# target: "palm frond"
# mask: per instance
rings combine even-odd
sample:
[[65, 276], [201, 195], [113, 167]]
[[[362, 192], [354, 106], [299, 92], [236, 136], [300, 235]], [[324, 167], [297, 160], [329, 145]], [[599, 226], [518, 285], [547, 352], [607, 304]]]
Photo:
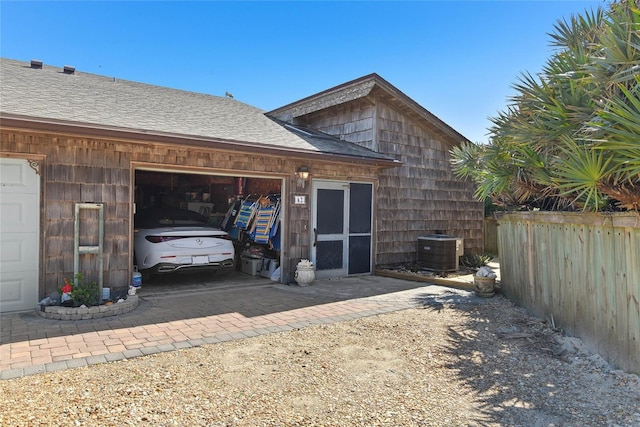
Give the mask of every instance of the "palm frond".
[[509, 98], [506, 110], [491, 118], [490, 143], [479, 152], [453, 152], [459, 164], [453, 165], [461, 175], [472, 178], [477, 185], [476, 196], [509, 203], [561, 208], [600, 209], [609, 208], [617, 202], [628, 209], [640, 209], [640, 97], [640, 8], [635, 0], [614, 0], [605, 11], [601, 8], [557, 22], [551, 35], [551, 45], [557, 49], [539, 74], [521, 73], [512, 86], [516, 93]]
[[611, 175], [612, 156], [604, 151], [589, 150], [588, 148], [582, 147], [570, 140], [565, 140], [562, 149], [563, 157], [557, 160], [555, 166], [557, 183], [562, 195], [573, 197], [576, 204], [583, 206], [583, 209], [597, 211], [608, 204], [609, 198], [599, 190], [599, 184]]

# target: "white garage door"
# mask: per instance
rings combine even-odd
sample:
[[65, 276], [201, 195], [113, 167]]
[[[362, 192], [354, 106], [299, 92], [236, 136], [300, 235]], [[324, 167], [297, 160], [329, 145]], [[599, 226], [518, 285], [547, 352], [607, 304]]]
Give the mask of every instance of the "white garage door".
[[40, 177], [30, 165], [27, 160], [19, 159], [0, 158], [0, 312], [31, 310], [35, 308], [38, 300], [39, 264], [39, 227], [40, 205]]

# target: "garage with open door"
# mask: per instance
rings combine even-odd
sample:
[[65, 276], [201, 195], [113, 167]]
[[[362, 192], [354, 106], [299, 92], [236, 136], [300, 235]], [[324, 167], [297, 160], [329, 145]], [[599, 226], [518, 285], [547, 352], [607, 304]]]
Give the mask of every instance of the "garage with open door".
[[[298, 264], [306, 261], [327, 278], [373, 273], [376, 266], [404, 262], [415, 257], [415, 237], [429, 230], [442, 230], [465, 239], [465, 251], [476, 251], [482, 244], [482, 204], [473, 200], [473, 190], [449, 171], [448, 150], [464, 138], [378, 75], [370, 74], [268, 112], [231, 98], [161, 87], [45, 65], [40, 61], [25, 62], [1, 59], [0, 156], [39, 160], [41, 172], [38, 204], [28, 212], [36, 216], [25, 229], [36, 233], [41, 245], [28, 252], [35, 267], [27, 267], [19, 277], [37, 287], [28, 305], [56, 297], [62, 284], [79, 273], [89, 282], [100, 282], [114, 295], [128, 292], [138, 277], [133, 266], [165, 272], [199, 267], [217, 269], [233, 267], [232, 273], [264, 281], [260, 273], [281, 270], [279, 283], [294, 284]], [[205, 235], [194, 229], [188, 234], [146, 234], [145, 241], [165, 243], [176, 252], [148, 265], [135, 258], [136, 217], [140, 211], [166, 207], [191, 212], [181, 220], [207, 225]], [[90, 213], [75, 214], [79, 206], [99, 206], [97, 219]], [[153, 218], [162, 229], [175, 225], [162, 217]], [[3, 222], [2, 239], [18, 229]], [[215, 247], [215, 252], [193, 252], [193, 241], [203, 248]], [[15, 252], [2, 241], [2, 258]], [[6, 263], [20, 263], [3, 258], [3, 280]], [[2, 295], [3, 303], [15, 297]]]
[[137, 168], [134, 174], [135, 185], [134, 198], [134, 267], [141, 273], [143, 282], [149, 285], [160, 284], [169, 282], [176, 285], [193, 282], [194, 278], [202, 280], [215, 279], [216, 284], [222, 281], [240, 282], [257, 278], [272, 279], [280, 265], [281, 249], [281, 235], [282, 179], [260, 176], [239, 176], [231, 174], [213, 174], [209, 172], [177, 169]]

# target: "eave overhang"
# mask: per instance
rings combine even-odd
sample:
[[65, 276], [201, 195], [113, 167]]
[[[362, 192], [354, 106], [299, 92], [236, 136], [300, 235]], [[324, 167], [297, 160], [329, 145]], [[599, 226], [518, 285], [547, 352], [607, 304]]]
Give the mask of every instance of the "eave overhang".
[[400, 166], [402, 162], [395, 160], [379, 159], [291, 148], [285, 148], [274, 145], [268, 145], [236, 140], [169, 133], [139, 129], [124, 128], [60, 120], [10, 114], [6, 113], [0, 113], [0, 129], [45, 133], [53, 133], [74, 136], [110, 139], [142, 144], [162, 144], [183, 145], [188, 147], [212, 149], [268, 155], [281, 157], [286, 156], [304, 159], [330, 160], [334, 162], [369, 165], [378, 168], [391, 168]]

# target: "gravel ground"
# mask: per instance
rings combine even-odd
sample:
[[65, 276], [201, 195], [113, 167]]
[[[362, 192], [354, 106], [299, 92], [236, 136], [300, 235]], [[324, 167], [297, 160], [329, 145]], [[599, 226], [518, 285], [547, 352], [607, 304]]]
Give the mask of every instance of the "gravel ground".
[[47, 373], [0, 382], [0, 424], [4, 426], [640, 426], [640, 385], [638, 376], [610, 370], [600, 357], [583, 351], [579, 340], [564, 338], [541, 319], [532, 317], [498, 295], [480, 304], [466, 305], [427, 301], [425, 307], [335, 324], [317, 326], [291, 331], [54, 373]]

